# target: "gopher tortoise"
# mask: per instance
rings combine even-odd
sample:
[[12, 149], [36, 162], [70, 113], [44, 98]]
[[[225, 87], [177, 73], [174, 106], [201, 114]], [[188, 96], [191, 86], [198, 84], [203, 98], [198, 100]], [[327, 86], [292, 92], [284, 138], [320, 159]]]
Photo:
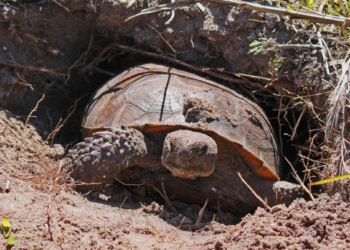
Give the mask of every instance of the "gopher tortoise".
[[127, 70], [105, 84], [94, 94], [87, 107], [82, 124], [83, 142], [78, 143], [69, 154], [73, 162], [73, 177], [85, 182], [102, 184], [93, 187], [99, 187], [117, 180], [123, 183], [146, 184], [164, 191], [170, 198], [193, 203], [203, 204], [208, 198], [209, 206], [232, 211], [238, 214], [251, 211], [261, 204], [239, 177], [239, 173], [254, 191], [270, 205], [281, 203], [289, 203], [301, 193], [299, 185], [280, 181], [281, 169], [278, 149], [272, 128], [265, 114], [259, 106], [229, 88], [191, 73], [170, 67], [153, 64], [145, 64]]

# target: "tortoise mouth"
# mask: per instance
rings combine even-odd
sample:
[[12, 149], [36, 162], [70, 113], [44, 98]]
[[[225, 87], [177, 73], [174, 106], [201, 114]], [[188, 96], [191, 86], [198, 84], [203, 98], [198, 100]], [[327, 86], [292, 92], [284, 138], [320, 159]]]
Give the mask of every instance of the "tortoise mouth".
[[[129, 126], [136, 129], [143, 133], [172, 132], [178, 130], [186, 130], [198, 132], [202, 133], [207, 135], [215, 140], [222, 140], [229, 143], [235, 150], [236, 152], [240, 154], [255, 175], [262, 178], [274, 181], [278, 181], [281, 179], [273, 168], [267, 165], [262, 159], [246, 149], [244, 146], [237, 142], [231, 140], [209, 129], [205, 129], [198, 127], [189, 127], [191, 126], [181, 124], [177, 125], [151, 124], [147, 123], [142, 125], [135, 125]], [[93, 128], [83, 127], [83, 136], [91, 136], [94, 132], [109, 129], [108, 127]]]

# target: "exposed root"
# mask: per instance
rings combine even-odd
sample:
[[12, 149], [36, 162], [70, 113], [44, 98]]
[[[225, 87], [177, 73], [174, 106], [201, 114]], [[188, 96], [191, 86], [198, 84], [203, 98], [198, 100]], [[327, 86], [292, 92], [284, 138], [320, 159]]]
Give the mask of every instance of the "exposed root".
[[208, 203], [208, 198], [207, 198], [204, 203], [198, 214], [198, 217], [196, 221], [196, 225], [199, 225], [201, 222], [203, 218], [204, 213]]
[[86, 97], [87, 94], [84, 95], [76, 99], [71, 107], [69, 108], [68, 113], [64, 120], [63, 121], [61, 117], [56, 125], [55, 129], [47, 136], [46, 141], [52, 140], [51, 141], [53, 142], [57, 134], [62, 128], [74, 113], [75, 112], [79, 101], [85, 97]]
[[159, 36], [169, 48], [173, 53], [175, 57], [176, 56], [176, 52], [177, 53], [175, 49], [163, 36], [157, 29], [152, 26], [148, 24], [147, 25], [148, 27], [156, 32]]
[[291, 136], [290, 140], [293, 141], [296, 134], [298, 128], [300, 124], [302, 118], [307, 108], [307, 106], [305, 105], [296, 123], [294, 127], [292, 136]]
[[40, 104], [44, 99], [45, 98], [45, 94], [42, 95], [42, 96], [38, 101], [35, 106], [29, 114], [25, 122], [25, 126], [27, 126], [29, 121], [31, 118], [34, 112], [36, 112]]
[[57, 77], [65, 77], [66, 75], [62, 73], [56, 72], [50, 69], [40, 67], [36, 67], [27, 65], [22, 65], [18, 64], [8, 63], [1, 61], [0, 62], [0, 66], [11, 68], [13, 68], [25, 70], [36, 72], [38, 72], [48, 74]]
[[[205, 67], [196, 66], [162, 54], [158, 54], [135, 48], [130, 46], [123, 45], [116, 43], [114, 43], [109, 45], [102, 50], [97, 57], [96, 57], [86, 66], [82, 70], [83, 74], [94, 69], [96, 65], [103, 61], [104, 55], [108, 52], [115, 49], [124, 51], [144, 56], [174, 64], [184, 67], [194, 72], [203, 73], [207, 74], [209, 76], [219, 79], [219, 80], [229, 82], [233, 84], [247, 88], [247, 87], [251, 89], [269, 93], [272, 94], [273, 92], [268, 88], [266, 88], [258, 83], [250, 81], [246, 79], [247, 75], [243, 75], [238, 73], [235, 74], [236, 78], [231, 77], [231, 76], [220, 73], [214, 72], [216, 71]], [[241, 75], [243, 79], [238, 79]]]
[[138, 186], [143, 186], [146, 184], [142, 183], [126, 183], [120, 180], [119, 178], [115, 177], [114, 178], [115, 180], [121, 184], [125, 186], [135, 186], [140, 187]]

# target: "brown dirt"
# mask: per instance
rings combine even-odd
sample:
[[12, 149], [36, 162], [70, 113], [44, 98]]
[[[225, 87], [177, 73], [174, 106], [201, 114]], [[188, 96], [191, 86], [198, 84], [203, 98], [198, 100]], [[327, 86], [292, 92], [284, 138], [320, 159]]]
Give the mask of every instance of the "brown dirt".
[[[181, 249], [264, 249], [268, 248], [289, 249], [348, 249], [350, 245], [350, 203], [342, 201], [339, 195], [331, 197], [323, 195], [314, 202], [307, 202], [302, 199], [297, 200], [289, 207], [282, 205], [275, 206], [268, 212], [260, 208], [252, 215], [245, 216], [240, 223], [234, 225], [235, 218], [229, 214], [219, 213], [214, 221], [214, 212], [205, 210], [202, 221], [195, 225], [200, 207], [172, 201], [180, 213], [171, 212], [162, 202], [156, 202], [146, 198], [140, 201], [147, 205], [140, 205], [131, 190], [124, 187], [114, 188], [113, 192], [89, 194], [88, 199], [68, 188], [63, 174], [57, 174], [59, 162], [58, 158], [62, 155], [62, 149], [58, 144], [51, 148], [43, 141], [32, 126], [26, 126], [9, 112], [0, 111], [1, 133], [0, 160], [0, 216], [8, 218], [12, 224], [13, 234], [20, 238], [13, 249]], [[1, 235], [0, 242], [1, 246], [6, 247], [5, 239]], [[9, 180], [9, 190], [4, 189]]]
[[197, 123], [195, 122], [202, 124], [208, 123], [212, 121], [219, 120], [219, 116], [218, 113], [217, 108], [214, 104], [202, 99], [198, 98], [186, 98], [184, 102], [184, 110], [183, 112], [185, 117], [185, 121], [191, 123]]

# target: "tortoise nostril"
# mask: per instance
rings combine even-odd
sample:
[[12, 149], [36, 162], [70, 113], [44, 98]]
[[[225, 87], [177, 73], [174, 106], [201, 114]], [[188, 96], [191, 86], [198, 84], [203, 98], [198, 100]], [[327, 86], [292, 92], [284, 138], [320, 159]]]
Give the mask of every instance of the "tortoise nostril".
[[174, 141], [171, 141], [170, 144], [170, 149], [172, 152], [175, 148], [175, 146], [176, 146]]
[[206, 153], [208, 149], [208, 145], [203, 145], [201, 149], [201, 154], [206, 154]]

